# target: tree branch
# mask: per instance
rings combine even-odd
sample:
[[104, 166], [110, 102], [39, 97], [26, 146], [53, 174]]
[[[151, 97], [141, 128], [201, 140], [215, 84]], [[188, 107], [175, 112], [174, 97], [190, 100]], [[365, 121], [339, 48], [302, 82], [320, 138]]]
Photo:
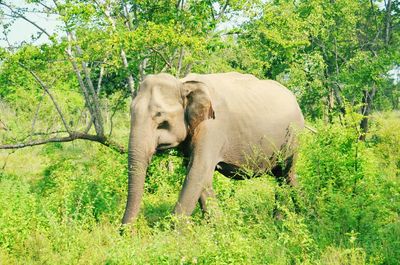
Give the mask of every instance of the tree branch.
[[113, 112], [110, 118], [110, 126], [109, 137], [111, 137], [113, 129], [113, 119], [118, 109], [120, 104], [123, 102], [126, 97], [126, 94], [121, 94], [117, 101], [116, 105], [114, 107]]
[[227, 0], [222, 8], [219, 13], [217, 18], [216, 18], [217, 20], [221, 19], [225, 12], [229, 4], [229, 0]]
[[185, 53], [184, 47], [182, 47], [181, 46], [180, 51], [178, 62], [177, 69], [176, 77], [178, 78], [180, 77], [180, 73], [182, 68], [182, 62], [184, 57], [184, 53]]
[[172, 65], [171, 64], [165, 57], [161, 52], [154, 48], [150, 48], [150, 50], [151, 50], [158, 54], [164, 61], [166, 65], [170, 68], [172, 68]]
[[71, 132], [69, 136], [63, 137], [57, 137], [46, 139], [30, 141], [21, 143], [4, 145], [0, 145], [0, 149], [18, 149], [22, 148], [35, 146], [50, 143], [54, 143], [69, 142], [80, 139], [85, 140], [94, 141], [92, 142], [97, 142], [114, 150], [122, 154], [126, 154], [126, 148], [120, 145], [114, 141], [105, 137], [101, 137], [97, 135], [86, 134], [79, 132]]
[[194, 63], [195, 62], [192, 62], [188, 63], [185, 67], [185, 69], [183, 77], [186, 77], [191, 71], [192, 67]]
[[[104, 133], [102, 116], [100, 112], [100, 105], [98, 97], [94, 88], [93, 82], [92, 81], [90, 77], [90, 73], [86, 62], [82, 61], [81, 65], [85, 75], [85, 79], [89, 89], [88, 89], [90, 93], [89, 93], [91, 97], [93, 106], [94, 116], [96, 120], [96, 131], [99, 136], [102, 136]], [[79, 46], [80, 45], [76, 45], [76, 50], [77, 48], [78, 55], [82, 56], [84, 54]], [[71, 33], [72, 38], [74, 38], [72, 35]]]
[[213, 21], [214, 20], [215, 21], [217, 19], [215, 13], [214, 12], [214, 8], [212, 4], [212, 1], [209, 0], [208, 2], [209, 2], [210, 9]]
[[392, 4], [391, 0], [388, 0], [387, 4], [386, 5], [386, 15], [385, 32], [385, 45], [389, 45], [388, 44], [390, 40], [390, 36], [391, 20], [391, 12]]
[[124, 49], [121, 48], [121, 50], [120, 54], [123, 64], [123, 65], [125, 69], [128, 73], [127, 79], [128, 83], [128, 86], [130, 90], [132, 98], [135, 96], [134, 81], [133, 77], [129, 72], [129, 66], [126, 55]]
[[23, 19], [31, 24], [41, 31], [43, 33], [48, 36], [49, 40], [51, 37], [51, 36], [45, 29], [41, 27], [36, 23], [33, 21], [29, 19], [21, 13], [17, 11], [16, 11], [9, 5], [5, 3], [0, 1], [0, 5], [6, 6], [6, 7], [10, 9], [10, 11], [18, 17]]
[[40, 2], [34, 2], [37, 3], [42, 6], [48, 11], [52, 11], [52, 8], [49, 6], [48, 6], [45, 4], [39, 1]]
[[41, 105], [42, 102], [44, 98], [46, 92], [44, 91], [41, 99], [40, 100], [35, 112], [34, 117], [32, 121], [31, 130], [31, 137], [34, 133], [34, 129], [38, 115]]
[[96, 94], [99, 95], [101, 91], [101, 87], [102, 81], [104, 74], [105, 70], [104, 65], [103, 63], [100, 68], [99, 78], [98, 80]]
[[[121, 46], [120, 55], [124, 69], [126, 70], [128, 74], [127, 79], [129, 89], [131, 93], [131, 97], [134, 98], [135, 96], [134, 80], [132, 75], [129, 71], [129, 65], [126, 54], [123, 48]], [[99, 2], [95, 0], [94, 1], [109, 21], [111, 25], [113, 30], [116, 31], [116, 23], [114, 19], [111, 15], [111, 13], [108, 6], [104, 9]], [[129, 30], [131, 30], [129, 22], [125, 24]], [[129, 11], [127, 14], [129, 20]]]
[[145, 70], [147, 66], [148, 60], [149, 60], [148, 58], [144, 58], [139, 65], [139, 80], [142, 81], [144, 79], [145, 75]]
[[[96, 132], [99, 135], [103, 135], [104, 130], [103, 132], [102, 123], [100, 126], [99, 122], [101, 121], [100, 119], [98, 123], [97, 116], [96, 112], [93, 107], [92, 100], [87, 88], [83, 81], [81, 74], [76, 62], [75, 58], [72, 53], [71, 46], [70, 44], [67, 50], [66, 48], [66, 52], [73, 67], [75, 74], [77, 77], [80, 86], [85, 98], [86, 104], [90, 113], [92, 117], [92, 120], [95, 126]], [[69, 41], [72, 41], [71, 33], [68, 32], [68, 35]]]
[[18, 63], [19, 65], [30, 73], [39, 84], [44, 90], [48, 95], [53, 103], [63, 123], [66, 130], [68, 131], [70, 130], [68, 125], [60, 108], [54, 97], [46, 85], [36, 74], [36, 73], [29, 69], [23, 64], [19, 62]]
[[2, 129], [8, 131], [9, 130], [5, 123], [0, 119], [0, 129]]
[[125, 23], [126, 27], [131, 31], [133, 30], [133, 26], [132, 21], [130, 16], [128, 7], [125, 0], [121, 0], [122, 7], [123, 11], [123, 14], [126, 20]]

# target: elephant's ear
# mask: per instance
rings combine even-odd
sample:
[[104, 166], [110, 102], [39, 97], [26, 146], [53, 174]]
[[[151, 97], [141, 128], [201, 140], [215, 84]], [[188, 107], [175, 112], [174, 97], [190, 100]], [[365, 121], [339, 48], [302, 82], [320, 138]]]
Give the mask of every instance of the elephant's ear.
[[183, 103], [185, 110], [185, 118], [187, 123], [189, 127], [189, 132], [193, 133], [195, 128], [203, 121], [207, 119], [215, 119], [215, 114], [211, 103], [211, 99], [207, 87], [204, 83], [196, 81], [188, 81], [183, 84], [183, 92], [182, 90]]

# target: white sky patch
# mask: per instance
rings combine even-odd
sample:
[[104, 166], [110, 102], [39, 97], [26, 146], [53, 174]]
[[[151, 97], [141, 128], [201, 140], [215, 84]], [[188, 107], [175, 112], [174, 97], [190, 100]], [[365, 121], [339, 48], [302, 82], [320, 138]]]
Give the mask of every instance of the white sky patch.
[[[2, 24], [0, 28], [0, 47], [8, 47], [9, 45], [14, 46], [19, 46], [22, 42], [32, 43], [32, 36], [37, 37], [40, 30], [30, 23], [22, 18], [18, 18], [8, 29], [7, 35], [9, 43], [6, 41], [4, 32], [3, 31], [4, 25], [12, 21], [12, 20], [8, 15], [11, 15], [11, 11], [5, 6], [0, 6], [1, 11], [6, 15], [1, 15], [0, 22]], [[54, 15], [49, 15], [42, 13], [33, 12], [29, 12], [24, 15], [30, 20], [36, 23], [45, 30], [51, 35], [57, 32], [57, 28], [62, 25], [61, 21]], [[4, 2], [13, 7], [26, 8], [30, 9], [34, 7], [40, 7], [37, 5], [27, 4], [24, 0], [17, 0], [11, 1], [9, 0]], [[48, 37], [43, 33], [38, 40], [33, 41], [34, 44], [40, 44], [44, 43], [49, 42]]]
[[400, 66], [397, 66], [397, 67], [393, 69], [388, 72], [390, 77], [393, 79], [395, 84], [396, 84], [400, 83]]

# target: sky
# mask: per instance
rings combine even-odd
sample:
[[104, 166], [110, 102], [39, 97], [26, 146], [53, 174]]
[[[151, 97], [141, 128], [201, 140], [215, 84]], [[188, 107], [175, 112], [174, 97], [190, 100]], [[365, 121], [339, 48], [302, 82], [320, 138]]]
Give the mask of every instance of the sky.
[[[22, 19], [17, 19], [10, 29], [8, 36], [11, 45], [13, 46], [19, 44], [24, 41], [30, 41], [32, 35], [36, 35], [39, 30], [32, 25], [26, 21]], [[51, 34], [57, 30], [57, 27], [61, 25], [61, 23], [56, 16], [47, 16], [46, 14], [31, 13], [27, 14], [28, 18], [36, 23], [42, 27]], [[6, 3], [12, 5], [16, 7], [32, 7], [23, 0], [12, 0], [14, 1], [7, 0]], [[0, 27], [0, 47], [4, 47], [8, 46], [7, 42], [4, 39], [3, 27]], [[39, 39], [34, 42], [37, 44], [47, 42], [48, 38], [43, 34]], [[11, 20], [6, 16], [0, 15], [0, 23], [6, 23]], [[10, 14], [10, 10], [6, 7], [0, 5], [0, 10], [6, 14]]]

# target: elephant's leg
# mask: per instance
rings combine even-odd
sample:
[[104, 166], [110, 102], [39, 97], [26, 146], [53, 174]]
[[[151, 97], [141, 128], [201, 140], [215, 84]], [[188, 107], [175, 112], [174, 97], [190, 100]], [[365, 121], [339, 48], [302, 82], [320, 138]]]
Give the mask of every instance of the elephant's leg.
[[192, 145], [191, 156], [188, 168], [188, 173], [186, 177], [176, 205], [174, 211], [175, 214], [180, 215], [191, 215], [202, 194], [201, 203], [205, 201], [204, 199], [213, 193], [208, 192], [212, 186], [212, 180], [214, 171], [219, 161], [220, 163], [220, 154], [221, 150], [224, 145], [224, 142], [220, 140], [223, 133], [217, 127], [212, 127], [217, 125], [211, 121], [202, 123], [197, 127], [192, 140]]
[[294, 169], [294, 165], [296, 160], [297, 155], [294, 154], [290, 156], [282, 163], [281, 163], [272, 169], [272, 173], [276, 179], [278, 183], [279, 186], [282, 186], [283, 184], [287, 184], [291, 186], [295, 186], [297, 185], [295, 173]]
[[210, 163], [198, 161], [195, 159], [184, 182], [183, 187], [180, 193], [179, 198], [174, 210], [174, 213], [178, 215], [191, 215], [195, 207], [197, 202], [202, 194], [204, 190], [211, 186], [212, 182], [213, 172], [216, 164], [212, 166]]
[[207, 199], [210, 198], [215, 198], [215, 194], [212, 188], [213, 187], [208, 187], [203, 190], [200, 196], [199, 201], [200, 206], [204, 215], [207, 214], [208, 214], [207, 203]]
[[285, 177], [286, 183], [292, 187], [293, 187], [297, 186], [297, 182], [295, 172], [295, 163], [297, 159], [297, 154], [293, 154], [295, 155], [290, 156], [287, 161], [286, 166], [288, 169], [288, 171]]
[[[296, 177], [294, 167], [297, 158], [297, 154], [292, 154], [294, 155], [289, 156], [285, 162], [283, 166], [279, 166], [275, 168], [273, 172], [277, 180], [279, 187], [281, 187], [285, 184], [289, 185], [290, 198], [293, 204], [295, 212], [299, 212], [299, 207], [297, 198], [297, 194], [295, 188], [297, 185]], [[282, 219], [282, 213], [278, 210], [277, 206], [277, 202], [283, 201], [279, 193], [280, 192], [275, 192], [275, 205], [273, 213], [275, 218], [279, 220]]]
[[296, 185], [297, 187], [297, 181], [295, 171], [295, 164], [297, 159], [297, 155], [296, 153], [291, 157], [290, 164], [290, 168], [288, 173], [286, 177], [286, 181], [287, 183], [290, 187], [290, 196], [293, 203], [294, 209], [296, 213], [300, 212], [300, 207], [298, 203]]

